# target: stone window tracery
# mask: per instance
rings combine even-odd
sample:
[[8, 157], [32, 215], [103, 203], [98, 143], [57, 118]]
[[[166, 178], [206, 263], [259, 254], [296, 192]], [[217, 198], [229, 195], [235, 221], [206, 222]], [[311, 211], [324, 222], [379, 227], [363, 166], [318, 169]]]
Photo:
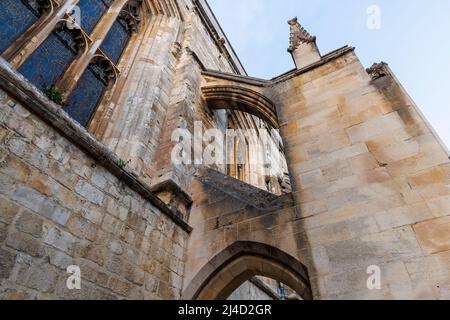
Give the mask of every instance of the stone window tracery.
[[[112, 0], [68, 0], [60, 2], [52, 0], [0, 0], [0, 22], [5, 21], [0, 27], [0, 52], [7, 50], [4, 57], [14, 65], [21, 74], [42, 91], [55, 85], [62, 97], [61, 106], [77, 121], [84, 126], [87, 126], [107, 90], [111, 89], [120, 73], [117, 66], [134, 34], [140, 30], [144, 12], [142, 0], [130, 0], [125, 2]], [[74, 5], [78, 7], [81, 21], [74, 25], [69, 11], [62, 12], [57, 10], [70, 10]], [[92, 33], [100, 23], [110, 29]], [[30, 44], [30, 38], [39, 39]], [[62, 6], [64, 2], [73, 6]], [[39, 20], [45, 16], [48, 21]], [[100, 42], [100, 46], [92, 50]]]
[[76, 57], [80, 50], [84, 49], [85, 45], [83, 37], [80, 31], [76, 29], [68, 29], [65, 22], [61, 21], [57, 25], [55, 29], [46, 39], [18, 69], [20, 73], [36, 86], [41, 89], [54, 85]]
[[50, 11], [52, 7], [50, 0], [0, 0], [0, 53], [4, 52], [11, 45], [27, 30], [37, 22], [41, 16]]
[[132, 34], [138, 32], [140, 26], [141, 20], [139, 11], [141, 3], [140, 1], [129, 1], [121, 11], [119, 16], [113, 24], [102, 44], [101, 48], [105, 53], [114, 63], [118, 63], [122, 54], [131, 38]]
[[67, 101], [64, 107], [64, 109], [71, 117], [82, 125], [87, 126], [95, 111], [99, 102], [103, 96], [106, 89], [115, 80], [115, 76], [113, 67], [108, 60], [103, 57], [96, 57], [89, 65], [78, 82], [76, 87]]

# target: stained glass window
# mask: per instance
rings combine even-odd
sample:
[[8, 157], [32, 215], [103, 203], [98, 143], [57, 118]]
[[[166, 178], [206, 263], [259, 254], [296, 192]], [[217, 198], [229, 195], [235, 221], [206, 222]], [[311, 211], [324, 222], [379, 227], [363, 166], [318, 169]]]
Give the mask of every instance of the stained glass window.
[[93, 31], [95, 27], [101, 18], [107, 10], [113, 1], [114, 0], [80, 0], [77, 5], [80, 9], [81, 19], [81, 25], [84, 30], [89, 34]]
[[37, 21], [40, 15], [38, 8], [35, 2], [31, 1], [29, 5], [27, 1], [13, 0], [0, 0], [0, 53], [6, 50], [14, 41]]
[[78, 82], [77, 86], [71, 96], [66, 103], [64, 109], [71, 117], [82, 125], [87, 126], [100, 101], [107, 86], [107, 81], [103, 70], [95, 64], [91, 64], [86, 70]]
[[118, 62], [123, 52], [126, 47], [131, 36], [131, 33], [125, 20], [118, 18], [114, 23], [111, 28], [103, 42], [101, 48], [105, 53], [114, 63]]
[[40, 89], [54, 85], [77, 55], [77, 45], [71, 33], [66, 29], [62, 28], [51, 33], [47, 38], [32, 54], [18, 70], [26, 78]]

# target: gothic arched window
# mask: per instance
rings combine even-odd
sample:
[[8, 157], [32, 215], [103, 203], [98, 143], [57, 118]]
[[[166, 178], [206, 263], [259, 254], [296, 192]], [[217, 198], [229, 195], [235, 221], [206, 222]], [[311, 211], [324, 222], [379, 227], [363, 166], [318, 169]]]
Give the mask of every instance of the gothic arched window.
[[0, 0], [0, 53], [3, 52], [20, 36], [35, 23], [36, 23], [45, 10], [50, 5], [48, 1], [28, 0]]
[[91, 34], [97, 24], [113, 2], [113, 0], [80, 0], [77, 5], [79, 7], [81, 16], [81, 26], [86, 33]]
[[135, 0], [127, 3], [121, 11], [119, 16], [114, 23], [109, 31], [102, 44], [101, 48], [105, 53], [114, 63], [118, 62], [130, 39], [133, 32], [137, 32], [140, 24], [140, 16], [139, 14], [140, 2]]
[[131, 37], [131, 34], [128, 28], [126, 21], [119, 17], [114, 23], [111, 28], [103, 42], [101, 48], [108, 57], [116, 64], [119, 60]]
[[108, 60], [101, 57], [97, 57], [92, 61], [79, 80], [75, 89], [65, 104], [64, 110], [75, 120], [84, 126], [87, 126], [99, 103], [106, 89], [115, 76], [113, 67]]
[[76, 57], [80, 49], [85, 45], [83, 36], [79, 30], [75, 29], [69, 30], [63, 20], [58, 24], [56, 28], [19, 68], [18, 71], [32, 83], [41, 89], [54, 85]]

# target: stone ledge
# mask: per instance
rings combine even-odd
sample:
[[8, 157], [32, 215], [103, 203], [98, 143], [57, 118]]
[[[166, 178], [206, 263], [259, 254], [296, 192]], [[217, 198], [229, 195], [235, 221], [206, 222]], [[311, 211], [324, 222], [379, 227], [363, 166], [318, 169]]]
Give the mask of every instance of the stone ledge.
[[268, 212], [276, 210], [294, 207], [294, 203], [292, 194], [288, 194], [279, 196], [277, 195], [253, 186], [217, 171], [209, 168], [203, 168], [198, 170], [195, 176], [201, 182], [225, 193], [263, 212]]
[[267, 80], [251, 77], [244, 75], [240, 75], [212, 70], [207, 69], [202, 65], [202, 74], [204, 77], [208, 77], [227, 80], [234, 81], [238, 83], [256, 86], [266, 88], [272, 87], [275, 85], [317, 68], [346, 54], [349, 52], [353, 52], [355, 49], [354, 47], [344, 46], [325, 55], [318, 61], [312, 64], [307, 66], [300, 69], [294, 69], [287, 72], [269, 80]]
[[286, 81], [299, 75], [307, 72], [317, 68], [348, 53], [354, 51], [355, 49], [354, 47], [344, 46], [325, 55], [318, 61], [312, 64], [307, 66], [300, 69], [294, 69], [276, 77], [270, 80], [273, 84], [277, 84]]
[[151, 191], [149, 187], [139, 179], [135, 173], [120, 167], [117, 164], [120, 159], [112, 152], [96, 139], [83, 127], [75, 121], [59, 106], [51, 101], [39, 90], [16, 71], [12, 69], [8, 62], [0, 57], [0, 87], [51, 126], [93, 158], [101, 165], [122, 181], [129, 187], [151, 203], [165, 214], [184, 230], [189, 233], [193, 230], [182, 218], [178, 213], [174, 211], [155, 195]]
[[221, 79], [233, 81], [244, 84], [257, 86], [260, 87], [268, 87], [272, 85], [271, 81], [247, 76], [239, 75], [228, 73], [212, 70], [205, 69], [202, 73], [203, 76], [208, 77], [215, 79]]

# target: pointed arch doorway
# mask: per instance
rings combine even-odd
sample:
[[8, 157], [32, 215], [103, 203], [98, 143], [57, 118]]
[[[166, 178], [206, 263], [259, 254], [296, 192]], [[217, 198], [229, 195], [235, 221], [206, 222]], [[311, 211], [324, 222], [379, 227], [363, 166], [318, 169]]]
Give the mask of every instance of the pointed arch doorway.
[[225, 300], [238, 288], [247, 281], [256, 276], [261, 276], [273, 279], [283, 283], [292, 288], [303, 300], [312, 300], [312, 294], [307, 269], [300, 261], [277, 248], [265, 244], [254, 242], [236, 242], [218, 254], [201, 269], [186, 288], [183, 294], [182, 298], [188, 300]]

